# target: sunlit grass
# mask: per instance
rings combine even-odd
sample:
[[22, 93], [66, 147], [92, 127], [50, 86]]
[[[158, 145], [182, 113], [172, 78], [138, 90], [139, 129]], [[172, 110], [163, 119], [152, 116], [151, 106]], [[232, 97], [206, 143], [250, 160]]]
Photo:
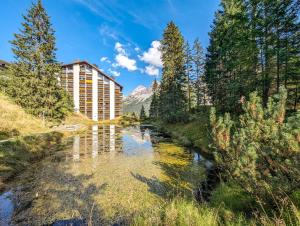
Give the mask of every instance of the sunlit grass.
[[45, 122], [38, 118], [26, 113], [22, 108], [12, 102], [9, 98], [4, 95], [0, 93], [0, 139], [4, 139], [8, 138], [12, 136], [28, 134], [33, 133], [37, 133], [48, 132], [49, 129]]

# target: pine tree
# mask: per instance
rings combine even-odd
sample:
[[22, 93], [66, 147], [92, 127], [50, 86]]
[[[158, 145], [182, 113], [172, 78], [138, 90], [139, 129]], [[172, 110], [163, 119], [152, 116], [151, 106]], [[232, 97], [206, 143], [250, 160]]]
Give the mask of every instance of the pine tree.
[[282, 84], [288, 89], [288, 108], [296, 110], [299, 100], [299, 67], [300, 63], [299, 14], [300, 5], [298, 0], [277, 1], [271, 0], [258, 1], [256, 0], [221, 0], [221, 8], [216, 14], [212, 30], [210, 34], [210, 42], [207, 52], [205, 71], [205, 78], [213, 104], [223, 111], [236, 112], [240, 113], [242, 111], [240, 102], [241, 98], [246, 97], [253, 91], [257, 90], [262, 96], [265, 107], [268, 99], [272, 94], [279, 92], [279, 88]]
[[158, 84], [156, 80], [157, 79], [155, 79], [152, 86], [152, 91], [153, 93], [151, 103], [150, 105], [149, 116], [151, 119], [157, 119], [159, 114], [159, 104], [158, 100], [159, 102], [158, 93]]
[[177, 26], [172, 22], [170, 22], [164, 32], [163, 36], [163, 40], [161, 41], [161, 45], [163, 68], [162, 78], [161, 82], [159, 99], [160, 107], [159, 114], [163, 121], [170, 122], [175, 122], [182, 121], [186, 120], [186, 111], [187, 107], [186, 102], [185, 83], [186, 85], [185, 63], [184, 44], [184, 40]]
[[57, 63], [55, 53], [55, 38], [54, 31], [50, 22], [50, 19], [42, 5], [41, 0], [38, 0], [37, 4], [32, 4], [32, 6], [29, 10], [27, 15], [23, 16], [24, 20], [19, 34], [14, 34], [15, 38], [12, 42], [12, 50], [15, 55], [16, 62], [10, 66], [10, 70], [13, 75], [11, 79], [12, 83], [8, 92], [8, 93], [15, 101], [18, 104], [25, 108], [28, 112], [38, 116], [44, 116], [48, 118], [59, 119], [63, 119], [67, 113], [72, 110], [72, 103], [68, 94], [59, 86], [57, 77], [60, 72], [60, 65]]
[[263, 101], [266, 106], [268, 98], [271, 94], [279, 92], [279, 86], [284, 85], [288, 90], [288, 107], [296, 110], [299, 100], [298, 96], [299, 82], [300, 49], [299, 32], [299, 14], [300, 4], [299, 0], [275, 1], [268, 0], [259, 2], [259, 3], [253, 0], [249, 2], [250, 10], [255, 10], [256, 17], [251, 22], [255, 24], [254, 28], [260, 51], [259, 58], [259, 66], [261, 84], [261, 88], [263, 95]]
[[242, 96], [247, 96], [254, 86], [251, 85], [256, 79], [253, 70], [252, 59], [253, 48], [251, 40], [250, 26], [245, 4], [243, 0], [221, 0], [221, 10], [216, 15], [212, 32], [210, 34], [210, 45], [208, 48], [207, 61], [205, 71], [206, 81], [209, 87], [214, 104], [222, 111], [240, 111], [241, 107], [239, 101]]
[[195, 69], [195, 76], [194, 87], [196, 95], [196, 107], [197, 111], [200, 107], [200, 103], [201, 104], [205, 105], [207, 101], [206, 99], [207, 93], [206, 87], [204, 83], [205, 83], [203, 79], [204, 73], [204, 64], [205, 66], [204, 52], [199, 39], [198, 38], [194, 41], [193, 48], [193, 61]]
[[187, 79], [186, 89], [187, 95], [188, 106], [188, 110], [190, 113], [192, 106], [192, 101], [193, 103], [192, 96], [192, 92], [193, 72], [193, 57], [191, 48], [188, 41], [185, 44], [184, 48], [185, 50], [185, 67]]
[[146, 119], [147, 119], [146, 113], [145, 110], [144, 105], [142, 105], [140, 113], [140, 120], [142, 121]]
[[216, 161], [222, 172], [226, 172], [226, 176], [232, 179], [253, 196], [256, 197], [258, 202], [265, 201], [268, 203], [276, 202], [286, 195], [290, 195], [294, 190], [300, 186], [300, 170], [299, 166], [300, 158], [299, 134], [300, 118], [300, 112], [288, 118], [285, 117], [285, 112], [287, 97], [286, 89], [281, 87], [278, 94], [270, 98], [265, 108], [263, 102], [256, 92], [250, 94], [250, 100], [242, 103], [244, 114], [241, 115], [238, 122], [234, 122], [228, 113], [223, 117], [216, 118], [215, 109], [212, 109], [210, 118], [212, 129], [213, 144], [215, 157]]

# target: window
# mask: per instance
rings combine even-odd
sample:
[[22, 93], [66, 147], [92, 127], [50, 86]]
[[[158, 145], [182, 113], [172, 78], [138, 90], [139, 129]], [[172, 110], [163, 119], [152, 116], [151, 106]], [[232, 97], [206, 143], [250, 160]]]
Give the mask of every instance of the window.
[[80, 65], [80, 71], [83, 72], [85, 71], [85, 65]]

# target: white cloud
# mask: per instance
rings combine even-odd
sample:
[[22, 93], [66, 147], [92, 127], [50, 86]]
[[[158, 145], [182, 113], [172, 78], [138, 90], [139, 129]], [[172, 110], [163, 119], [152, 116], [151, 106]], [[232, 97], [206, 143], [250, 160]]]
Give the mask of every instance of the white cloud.
[[145, 69], [146, 74], [153, 76], [158, 76], [159, 74], [159, 69], [156, 67], [152, 65], [148, 65], [150, 66], [146, 66]]
[[107, 58], [109, 57], [101, 57], [100, 62], [105, 62], [109, 64], [111, 64], [111, 61]]
[[134, 49], [137, 53], [138, 51], [139, 53], [140, 49], [139, 47], [135, 47]]
[[116, 63], [112, 63], [112, 67], [116, 68], [116, 67], [120, 66]]
[[103, 38], [106, 37], [108, 37], [114, 40], [117, 40], [118, 39], [118, 35], [117, 32], [107, 25], [106, 24], [102, 24], [98, 29], [100, 34]]
[[151, 44], [151, 48], [149, 48], [147, 52], [143, 52], [143, 55], [138, 57], [144, 62], [156, 67], [162, 67], [161, 54], [160, 48], [161, 44], [160, 42], [155, 40]]
[[113, 76], [117, 77], [120, 76], [120, 72], [110, 69], [109, 68], [109, 74], [110, 72]]
[[103, 62], [107, 61], [109, 59], [106, 57], [101, 57], [100, 61]]
[[124, 48], [122, 44], [118, 42], [116, 42], [115, 45], [115, 49], [117, 52], [125, 55], [126, 53]]
[[115, 45], [115, 49], [118, 53], [115, 58], [116, 62], [117, 63], [113, 63], [112, 66], [115, 67], [119, 66], [123, 68], [125, 68], [129, 71], [133, 71], [137, 70], [136, 61], [137, 60], [131, 59], [129, 58], [122, 44], [118, 42], [116, 42]]
[[125, 68], [129, 71], [133, 71], [137, 70], [136, 61], [133, 59], [128, 58], [127, 56], [120, 53], [118, 54], [117, 54], [116, 58], [115, 58], [118, 65], [119, 66], [123, 68]]

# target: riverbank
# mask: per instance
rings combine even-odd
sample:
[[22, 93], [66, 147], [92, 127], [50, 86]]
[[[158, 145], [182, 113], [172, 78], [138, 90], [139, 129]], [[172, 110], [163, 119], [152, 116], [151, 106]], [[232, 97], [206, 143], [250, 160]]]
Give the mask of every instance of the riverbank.
[[207, 112], [202, 112], [192, 116], [190, 121], [186, 123], [164, 123], [161, 121], [150, 121], [150, 123], [157, 127], [161, 131], [169, 135], [173, 140], [173, 141], [178, 143], [184, 146], [189, 147], [195, 148], [208, 155], [212, 154], [209, 149], [209, 145], [211, 140], [209, 129], [209, 116]]
[[[287, 197], [277, 204], [281, 210], [280, 213], [274, 212], [272, 207], [265, 209], [260, 204], [255, 201], [255, 198], [248, 194], [238, 185], [233, 182], [225, 182], [221, 181], [210, 193], [208, 200], [205, 202], [188, 201], [181, 197], [174, 199], [171, 203], [166, 205], [152, 216], [147, 215], [136, 217], [134, 221], [135, 225], [145, 225], [149, 224], [168, 225], [258, 225], [300, 225], [300, 189], [296, 190], [290, 197]], [[202, 113], [196, 116], [193, 116], [191, 121], [187, 123], [183, 123], [167, 124], [160, 121], [152, 122], [159, 130], [167, 134], [176, 142], [184, 146], [190, 147], [194, 147], [210, 159], [213, 160], [213, 154], [209, 147], [211, 140], [209, 129], [209, 117], [207, 113]]]

